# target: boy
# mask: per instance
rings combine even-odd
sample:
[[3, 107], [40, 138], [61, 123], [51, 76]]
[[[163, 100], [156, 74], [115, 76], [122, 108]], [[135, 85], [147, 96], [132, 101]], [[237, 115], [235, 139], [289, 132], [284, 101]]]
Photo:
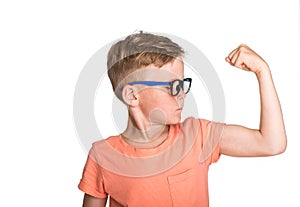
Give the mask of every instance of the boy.
[[108, 54], [108, 74], [117, 97], [123, 101], [128, 107], [128, 124], [126, 130], [118, 136], [112, 136], [105, 140], [95, 142], [89, 154], [79, 186], [85, 193], [83, 207], [101, 207], [106, 205], [108, 195], [110, 195], [110, 206], [175, 206], [209, 206], [208, 194], [207, 175], [209, 165], [219, 159], [220, 154], [232, 156], [268, 156], [280, 154], [286, 150], [286, 137], [281, 109], [269, 68], [266, 62], [246, 45], [241, 45], [230, 53], [226, 59], [229, 64], [238, 68], [255, 73], [259, 83], [261, 103], [261, 111], [260, 126], [258, 130], [252, 129], [237, 125], [227, 125], [194, 118], [188, 118], [181, 123], [181, 113], [185, 98], [190, 89], [192, 78], [184, 78], [184, 65], [182, 59], [184, 52], [180, 46], [165, 37], [141, 32], [142, 33], [131, 35], [113, 45]]

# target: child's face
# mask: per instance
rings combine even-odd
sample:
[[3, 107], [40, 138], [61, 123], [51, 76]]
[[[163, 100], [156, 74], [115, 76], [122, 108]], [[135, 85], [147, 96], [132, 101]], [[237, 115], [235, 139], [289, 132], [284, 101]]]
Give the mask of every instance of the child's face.
[[[138, 93], [139, 102], [139, 106], [141, 111], [146, 119], [150, 120], [154, 124], [174, 124], [180, 122], [181, 118], [181, 114], [186, 94], [181, 89], [178, 95], [174, 96], [171, 96], [169, 86], [151, 86], [139, 85], [140, 89]], [[183, 80], [184, 76], [184, 65], [181, 59], [176, 59], [173, 63], [169, 63], [160, 68], [156, 68], [152, 66], [148, 66], [143, 74], [139, 75], [142, 80], [151, 81], [156, 81], [169, 82], [178, 79]]]

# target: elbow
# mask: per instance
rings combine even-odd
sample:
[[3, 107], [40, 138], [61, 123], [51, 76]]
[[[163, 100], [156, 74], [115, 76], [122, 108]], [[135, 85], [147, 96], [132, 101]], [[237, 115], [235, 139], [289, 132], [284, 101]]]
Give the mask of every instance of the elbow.
[[287, 140], [286, 136], [284, 136], [280, 139], [283, 140], [279, 143], [275, 144], [274, 143], [270, 150], [270, 155], [273, 156], [281, 154], [285, 152], [287, 147]]
[[283, 146], [279, 147], [278, 147], [272, 150], [270, 154], [272, 156], [279, 155], [285, 152], [286, 150], [286, 145]]

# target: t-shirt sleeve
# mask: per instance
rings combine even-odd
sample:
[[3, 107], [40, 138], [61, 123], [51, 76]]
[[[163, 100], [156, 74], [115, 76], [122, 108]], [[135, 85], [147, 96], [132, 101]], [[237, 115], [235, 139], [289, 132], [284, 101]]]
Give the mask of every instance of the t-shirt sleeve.
[[82, 175], [82, 177], [78, 186], [79, 189], [89, 195], [99, 198], [107, 198], [107, 193], [105, 192], [104, 185], [103, 174], [102, 176], [101, 167], [97, 162], [96, 157], [92, 148], [89, 153], [84, 169]]
[[201, 148], [202, 149], [200, 155], [200, 162], [203, 162], [208, 161], [209, 163], [210, 164], [218, 161], [220, 157], [220, 142], [225, 124], [224, 123], [214, 122], [203, 119], [199, 119], [199, 123], [200, 125], [199, 129], [199, 133], [202, 145]]

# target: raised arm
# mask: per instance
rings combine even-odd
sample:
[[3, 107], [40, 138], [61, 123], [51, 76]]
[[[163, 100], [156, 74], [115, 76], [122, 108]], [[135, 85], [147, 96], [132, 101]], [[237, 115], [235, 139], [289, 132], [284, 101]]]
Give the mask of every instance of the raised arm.
[[227, 62], [236, 67], [244, 70], [254, 72], [256, 75], [259, 85], [261, 106], [260, 125], [259, 129], [251, 129], [237, 125], [226, 125], [222, 136], [220, 148], [221, 153], [230, 156], [268, 156], [280, 154], [286, 150], [286, 136], [282, 113], [278, 97], [274, 85], [268, 64], [257, 54], [246, 45], [241, 45], [231, 52], [226, 59]]

